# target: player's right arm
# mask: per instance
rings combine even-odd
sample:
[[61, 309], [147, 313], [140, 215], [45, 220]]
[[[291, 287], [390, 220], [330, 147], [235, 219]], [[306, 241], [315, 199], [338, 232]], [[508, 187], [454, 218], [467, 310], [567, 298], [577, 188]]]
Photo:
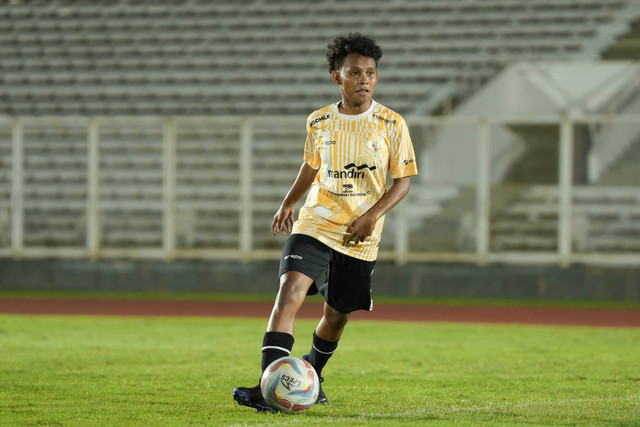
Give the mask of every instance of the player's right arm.
[[285, 197], [280, 207], [274, 216], [271, 228], [273, 237], [278, 231], [283, 235], [290, 233], [293, 226], [294, 221], [295, 205], [310, 188], [317, 174], [318, 169], [314, 169], [307, 163], [303, 162], [295, 181]]

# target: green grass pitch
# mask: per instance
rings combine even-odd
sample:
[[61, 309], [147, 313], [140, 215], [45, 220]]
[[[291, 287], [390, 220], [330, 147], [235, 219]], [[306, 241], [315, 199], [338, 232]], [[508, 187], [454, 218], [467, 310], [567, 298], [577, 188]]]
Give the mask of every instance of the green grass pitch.
[[[149, 318], [22, 316], [0, 316], [0, 425], [56, 425], [73, 426], [102, 425], [134, 426], [341, 425], [591, 425], [640, 426], [640, 330], [568, 327], [411, 323], [351, 322], [335, 355], [325, 370], [325, 389], [331, 405], [314, 408], [301, 415], [265, 414], [237, 405], [230, 396], [234, 386], [256, 384], [259, 374], [260, 344], [267, 319]], [[294, 354], [299, 356], [307, 352], [315, 322], [298, 321]]]

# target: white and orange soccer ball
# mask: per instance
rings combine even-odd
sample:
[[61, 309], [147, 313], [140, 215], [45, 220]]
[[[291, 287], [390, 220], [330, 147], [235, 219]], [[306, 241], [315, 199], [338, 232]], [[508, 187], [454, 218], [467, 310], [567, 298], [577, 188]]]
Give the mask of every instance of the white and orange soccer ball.
[[295, 414], [307, 410], [316, 402], [319, 391], [319, 379], [313, 367], [306, 361], [296, 357], [288, 356], [276, 360], [268, 366], [261, 377], [260, 386], [262, 394], [267, 404], [278, 411]]

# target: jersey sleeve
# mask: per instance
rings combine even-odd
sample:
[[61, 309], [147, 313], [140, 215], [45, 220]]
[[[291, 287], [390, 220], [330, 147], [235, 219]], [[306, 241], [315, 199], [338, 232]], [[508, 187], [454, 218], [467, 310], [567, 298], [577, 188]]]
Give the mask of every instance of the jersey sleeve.
[[390, 173], [392, 178], [401, 178], [418, 174], [414, 150], [413, 146], [405, 120], [401, 118], [395, 128], [395, 133], [392, 137], [390, 152]]
[[306, 138], [304, 152], [304, 162], [308, 164], [311, 168], [316, 169], [320, 168], [321, 162], [321, 157], [320, 153], [318, 149], [317, 138], [313, 128], [309, 125], [310, 121], [307, 119], [306, 130], [307, 135]]

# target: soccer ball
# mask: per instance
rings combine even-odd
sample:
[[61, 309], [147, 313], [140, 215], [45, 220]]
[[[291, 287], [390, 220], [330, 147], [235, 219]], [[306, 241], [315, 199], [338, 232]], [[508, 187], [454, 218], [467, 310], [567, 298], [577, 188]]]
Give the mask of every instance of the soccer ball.
[[308, 409], [316, 402], [319, 391], [319, 380], [314, 368], [305, 360], [291, 356], [278, 359], [268, 366], [261, 377], [260, 385], [262, 394], [267, 404], [278, 411], [296, 414]]

